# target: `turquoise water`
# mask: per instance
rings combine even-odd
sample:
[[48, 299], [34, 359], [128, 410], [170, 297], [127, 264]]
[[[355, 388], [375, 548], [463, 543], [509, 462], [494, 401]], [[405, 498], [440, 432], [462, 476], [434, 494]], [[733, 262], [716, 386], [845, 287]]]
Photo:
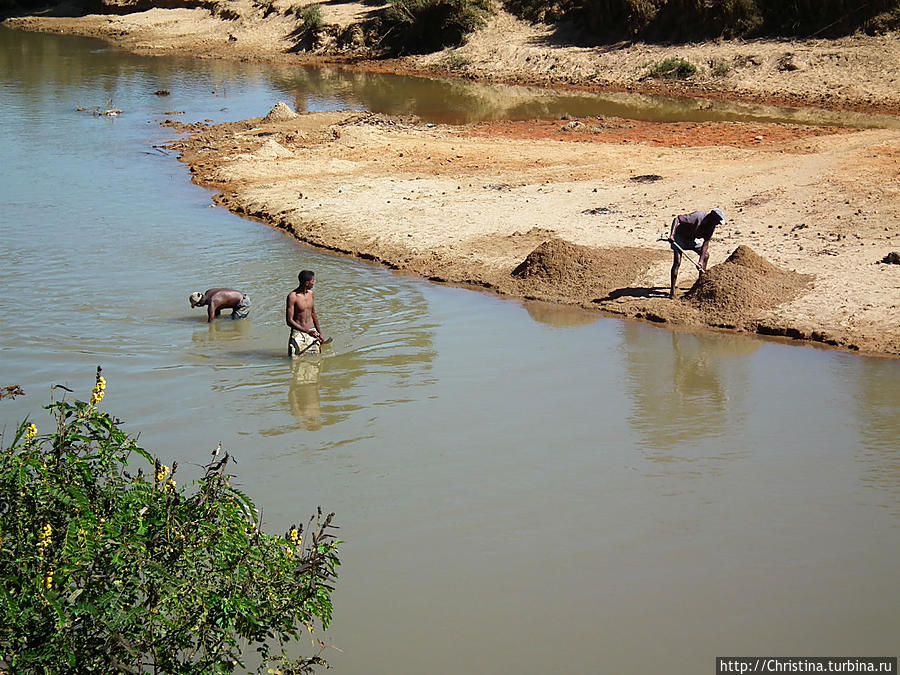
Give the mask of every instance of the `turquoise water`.
[[[7, 433], [26, 414], [46, 429], [41, 407], [56, 382], [87, 398], [97, 364], [109, 380], [105, 406], [165, 462], [178, 461], [186, 477], [219, 441], [237, 457], [239, 482], [260, 503], [269, 530], [278, 533], [319, 506], [336, 511], [345, 545], [328, 657], [338, 673], [713, 673], [716, 655], [892, 655], [896, 653], [900, 488], [900, 363], [733, 336], [694, 335], [440, 286], [304, 247], [280, 232], [211, 207], [211, 193], [191, 184], [186, 168], [157, 146], [174, 137], [162, 119], [223, 121], [263, 115], [280, 99], [308, 110], [374, 107], [383, 82], [356, 77], [354, 86], [304, 71], [297, 79], [261, 66], [132, 57], [88, 40], [1, 32], [0, 37], [0, 201], [0, 385], [21, 384], [27, 396], [0, 402], [0, 428]], [[318, 315], [335, 348], [322, 359], [293, 365], [285, 356], [284, 298], [302, 268], [315, 269]], [[253, 297], [250, 319], [206, 324], [203, 313], [188, 306], [190, 291], [231, 284]], [[119, 117], [99, 117], [76, 108], [123, 109]], [[317, 78], [333, 84], [324, 91], [303, 84]]]

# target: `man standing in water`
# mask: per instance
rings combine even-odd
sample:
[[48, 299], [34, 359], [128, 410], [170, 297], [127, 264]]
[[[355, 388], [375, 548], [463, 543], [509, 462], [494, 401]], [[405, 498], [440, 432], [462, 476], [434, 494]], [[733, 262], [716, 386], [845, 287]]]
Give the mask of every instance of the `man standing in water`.
[[237, 290], [228, 288], [216, 288], [206, 290], [204, 294], [197, 291], [188, 296], [192, 308], [200, 306], [208, 306], [208, 322], [211, 322], [220, 315], [222, 309], [232, 309], [231, 319], [241, 319], [246, 317], [249, 313], [251, 302], [249, 296]]
[[298, 276], [299, 286], [287, 296], [286, 305], [286, 324], [291, 330], [288, 346], [288, 355], [294, 357], [306, 352], [319, 353], [322, 338], [314, 303], [313, 287], [315, 282], [315, 273], [308, 270], [302, 270]]
[[674, 256], [671, 272], [670, 298], [675, 298], [675, 288], [679, 269], [683, 254], [689, 250], [699, 253], [699, 271], [701, 276], [705, 273], [709, 255], [708, 246], [716, 227], [724, 222], [724, 212], [719, 208], [715, 208], [708, 212], [697, 211], [687, 214], [676, 216], [672, 222], [668, 239]]

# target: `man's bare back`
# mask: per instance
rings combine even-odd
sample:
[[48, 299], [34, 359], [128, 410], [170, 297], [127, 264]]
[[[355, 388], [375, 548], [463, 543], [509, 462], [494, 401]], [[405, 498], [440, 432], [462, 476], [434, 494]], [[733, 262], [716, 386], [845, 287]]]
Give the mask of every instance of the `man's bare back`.
[[207, 306], [208, 310], [208, 322], [212, 322], [216, 317], [220, 316], [222, 309], [232, 309], [232, 319], [245, 318], [249, 312], [250, 306], [250, 297], [238, 290], [227, 288], [213, 288], [207, 290], [202, 294], [198, 291], [191, 294], [189, 300], [192, 307]]

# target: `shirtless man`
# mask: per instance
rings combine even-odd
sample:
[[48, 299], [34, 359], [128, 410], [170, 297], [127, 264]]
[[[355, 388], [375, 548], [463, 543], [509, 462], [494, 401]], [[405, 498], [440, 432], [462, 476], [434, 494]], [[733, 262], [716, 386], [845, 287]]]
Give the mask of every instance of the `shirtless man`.
[[668, 239], [674, 255], [671, 275], [670, 298], [674, 298], [676, 283], [683, 252], [690, 250], [699, 253], [699, 262], [700, 276], [705, 273], [709, 255], [708, 247], [716, 227], [724, 222], [724, 212], [719, 208], [715, 208], [708, 212], [697, 211], [687, 214], [676, 216], [672, 222]]
[[205, 293], [195, 292], [188, 297], [191, 307], [208, 306], [208, 322], [211, 322], [220, 315], [222, 309], [232, 309], [231, 319], [241, 319], [246, 317], [249, 313], [251, 302], [249, 296], [237, 290], [228, 288], [216, 288], [206, 290]]
[[322, 337], [314, 304], [314, 295], [312, 290], [315, 282], [314, 272], [307, 270], [299, 272], [298, 278], [299, 286], [287, 296], [285, 317], [287, 325], [291, 330], [288, 346], [288, 354], [292, 357], [298, 356], [302, 353], [319, 353]]

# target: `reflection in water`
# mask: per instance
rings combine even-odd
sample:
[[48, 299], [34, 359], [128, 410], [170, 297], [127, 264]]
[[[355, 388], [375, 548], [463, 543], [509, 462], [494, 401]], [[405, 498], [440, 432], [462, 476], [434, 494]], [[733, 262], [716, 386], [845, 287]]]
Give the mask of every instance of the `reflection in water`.
[[302, 357], [291, 359], [291, 365], [292, 379], [288, 389], [288, 398], [292, 414], [297, 418], [303, 428], [312, 431], [320, 429], [323, 424], [322, 420], [319, 390], [319, 380], [321, 364], [321, 359], [316, 356], [306, 358]]
[[[484, 84], [452, 78], [421, 78], [347, 71], [334, 67], [307, 67], [241, 64], [232, 62], [204, 61], [199, 65], [178, 57], [155, 57], [152, 73], [138, 57], [113, 51], [102, 42], [93, 41], [115, 74], [94, 85], [104, 93], [100, 96], [92, 89], [91, 98], [74, 102], [83, 107], [122, 106], [130, 102], [119, 88], [121, 80], [137, 76], [144, 79], [147, 94], [162, 88], [172, 92], [171, 101], [160, 99], [159, 114], [182, 111], [191, 116], [190, 96], [211, 94], [222, 99], [222, 113], [215, 121], [232, 120], [264, 115], [269, 109], [240, 109], [239, 89], [260, 88], [266, 98], [290, 101], [298, 112], [347, 108], [402, 115], [415, 115], [429, 121], [455, 123], [508, 119], [558, 119], [567, 114], [580, 117], [611, 116], [652, 121], [750, 121], [899, 128], [900, 119], [890, 116], [779, 107], [620, 93], [594, 94], [550, 91], [536, 88]], [[27, 80], [43, 77], [61, 87], [81, 88], [91, 68], [86, 60], [65, 58], [68, 52], [83, 49], [85, 38], [22, 34], [0, 27], [0, 31], [11, 33], [21, 49], [0, 51], [0, 68], [4, 72], [21, 72]], [[54, 104], [46, 99], [35, 104]], [[193, 77], [187, 79], [184, 72], [192, 72]]]
[[854, 357], [842, 359], [844, 377], [855, 380], [857, 384], [857, 418], [860, 433], [866, 441], [860, 448], [857, 456], [863, 466], [863, 484], [880, 492], [889, 502], [889, 506], [895, 514], [900, 515], [900, 492], [896, 489], [900, 483], [900, 363], [875, 360], [866, 360], [860, 365]]
[[814, 109], [789, 108], [743, 103], [654, 96], [626, 93], [593, 93], [563, 92], [520, 86], [501, 86], [450, 78], [425, 78], [346, 71], [339, 68], [325, 66], [314, 68], [269, 69], [267, 74], [273, 86], [289, 92], [298, 111], [329, 108], [328, 101], [343, 100], [348, 107], [399, 115], [415, 115], [427, 120], [454, 124], [491, 120], [558, 119], [568, 114], [579, 117], [610, 116], [651, 121], [751, 121], [781, 123], [847, 125], [898, 128], [900, 120], [888, 115], [875, 116], [842, 112], [836, 113]]
[[[637, 324], [627, 322], [622, 325], [623, 342], [619, 349], [628, 373], [626, 387], [633, 403], [633, 411], [629, 421], [642, 440], [650, 459], [657, 462], [696, 462], [710, 459], [696, 456], [692, 441], [707, 438], [717, 439], [740, 432], [740, 417], [745, 407], [743, 397], [748, 384], [747, 367], [748, 358], [759, 346], [759, 342], [741, 337], [730, 339], [720, 336], [687, 334], [674, 331], [651, 331]], [[735, 457], [733, 453], [721, 452], [718, 458]]]
[[208, 347], [217, 344], [226, 344], [239, 341], [249, 336], [252, 330], [252, 319], [233, 320], [228, 316], [223, 316], [208, 324], [205, 315], [197, 317], [197, 322], [201, 324], [196, 327], [192, 335], [192, 343], [198, 346]]
[[537, 322], [557, 328], [564, 328], [584, 326], [594, 323], [599, 319], [598, 315], [575, 307], [532, 301], [528, 301], [523, 304], [530, 317]]

